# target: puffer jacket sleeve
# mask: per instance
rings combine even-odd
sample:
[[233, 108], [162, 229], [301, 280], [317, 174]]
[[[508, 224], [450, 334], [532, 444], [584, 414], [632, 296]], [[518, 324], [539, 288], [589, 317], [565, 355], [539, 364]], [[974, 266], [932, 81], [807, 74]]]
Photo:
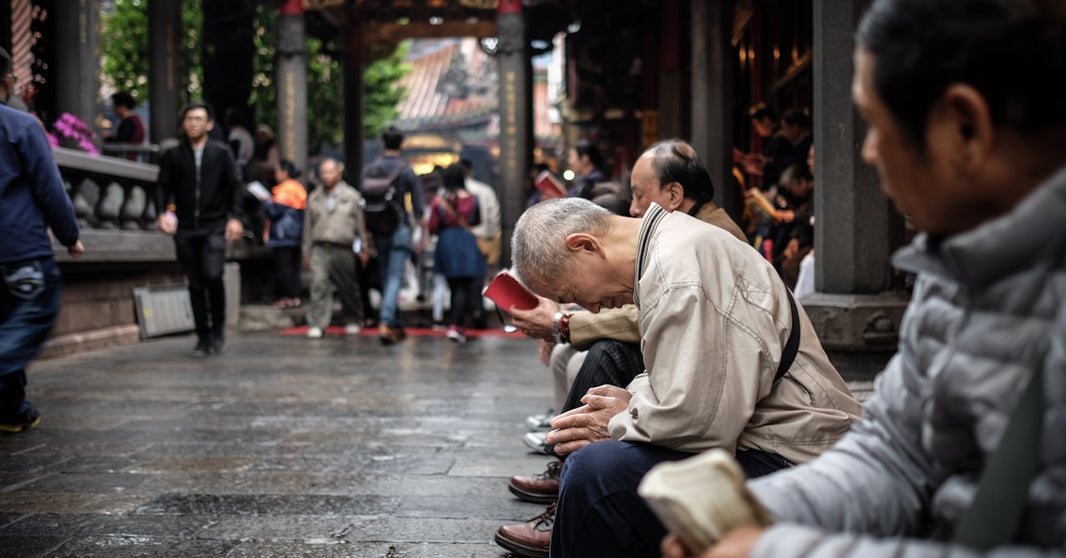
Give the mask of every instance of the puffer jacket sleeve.
[[999, 548], [987, 553], [980, 553], [961, 546], [924, 540], [893, 538], [875, 538], [868, 536], [845, 534], [828, 534], [815, 528], [790, 524], [780, 524], [767, 530], [751, 553], [751, 558], [776, 557], [832, 558], [849, 557], [876, 558], [1018, 558], [1059, 557], [1066, 556], [1062, 551], [1043, 551], [1028, 547], [1012, 546]]
[[920, 401], [921, 383], [915, 374], [907, 371], [910, 366], [904, 354], [897, 354], [877, 380], [876, 395], [864, 407], [862, 420], [835, 446], [811, 462], [750, 483], [753, 491], [779, 521], [821, 526], [831, 531], [859, 532], [885, 536], [896, 536], [916, 533], [937, 480], [929, 459], [921, 448]]

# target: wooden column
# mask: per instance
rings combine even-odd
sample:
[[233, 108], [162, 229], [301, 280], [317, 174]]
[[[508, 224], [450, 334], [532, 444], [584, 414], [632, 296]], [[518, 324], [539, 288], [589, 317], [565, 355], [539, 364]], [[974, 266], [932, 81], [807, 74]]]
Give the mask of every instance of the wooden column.
[[277, 131], [279, 158], [292, 160], [300, 169], [306, 169], [308, 144], [306, 56], [304, 17], [302, 0], [280, 0], [279, 8], [277, 46], [278, 126]]
[[151, 142], [157, 144], [165, 139], [178, 137], [180, 133], [179, 114], [181, 110], [181, 87], [182, 63], [180, 39], [183, 31], [180, 2], [175, 2], [160, 0], [150, 0], [148, 4], [149, 58], [149, 97], [150, 113], [149, 136]]
[[515, 223], [525, 207], [525, 195], [524, 188], [531, 164], [532, 154], [532, 94], [531, 77], [532, 71], [521, 0], [500, 0], [497, 17], [498, 41], [497, 60], [499, 71], [499, 97], [500, 130], [499, 139], [501, 175], [498, 190], [501, 205], [503, 242], [501, 265], [509, 267], [511, 254], [510, 239]]

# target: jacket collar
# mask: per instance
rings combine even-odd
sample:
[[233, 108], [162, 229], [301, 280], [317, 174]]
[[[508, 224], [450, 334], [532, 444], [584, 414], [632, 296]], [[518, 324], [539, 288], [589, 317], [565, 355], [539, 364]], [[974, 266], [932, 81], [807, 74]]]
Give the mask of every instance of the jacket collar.
[[910, 245], [898, 251], [893, 258], [893, 264], [906, 271], [931, 273], [944, 276], [974, 286], [986, 285], [1039, 261], [1057, 260], [1066, 249], [1066, 228], [1061, 224], [1066, 212], [1066, 167], [1063, 167], [1007, 214], [987, 222], [968, 232], [946, 238], [935, 238], [923, 233], [918, 235]]
[[[652, 239], [656, 231], [659, 224], [670, 213], [656, 203], [652, 202], [649, 208], [646, 212], [643, 218], [638, 238], [635, 272], [634, 285], [638, 284], [649, 262]], [[639, 308], [638, 289], [634, 289], [634, 301]]]

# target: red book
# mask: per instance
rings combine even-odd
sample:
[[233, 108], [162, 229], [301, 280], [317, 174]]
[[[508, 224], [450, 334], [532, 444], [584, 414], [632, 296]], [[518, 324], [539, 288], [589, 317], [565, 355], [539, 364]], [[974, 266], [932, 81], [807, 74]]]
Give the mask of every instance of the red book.
[[541, 201], [546, 200], [564, 197], [566, 196], [566, 187], [554, 177], [550, 171], [546, 170], [541, 172], [536, 179], [534, 184], [541, 193]]
[[535, 308], [538, 304], [538, 298], [517, 281], [514, 277], [505, 271], [502, 271], [493, 279], [485, 290], [484, 295], [492, 300], [502, 309], [509, 312], [514, 307], [523, 310], [529, 310]]

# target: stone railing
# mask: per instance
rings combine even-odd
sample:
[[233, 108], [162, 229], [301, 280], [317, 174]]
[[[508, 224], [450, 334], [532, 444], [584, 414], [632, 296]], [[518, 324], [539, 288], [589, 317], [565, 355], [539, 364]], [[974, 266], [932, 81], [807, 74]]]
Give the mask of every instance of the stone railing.
[[58, 147], [52, 150], [64, 181], [69, 185], [69, 191], [79, 223], [83, 229], [115, 229], [136, 230], [151, 229], [156, 226], [156, 215], [153, 199], [159, 166], [110, 157], [92, 156], [82, 151]]

